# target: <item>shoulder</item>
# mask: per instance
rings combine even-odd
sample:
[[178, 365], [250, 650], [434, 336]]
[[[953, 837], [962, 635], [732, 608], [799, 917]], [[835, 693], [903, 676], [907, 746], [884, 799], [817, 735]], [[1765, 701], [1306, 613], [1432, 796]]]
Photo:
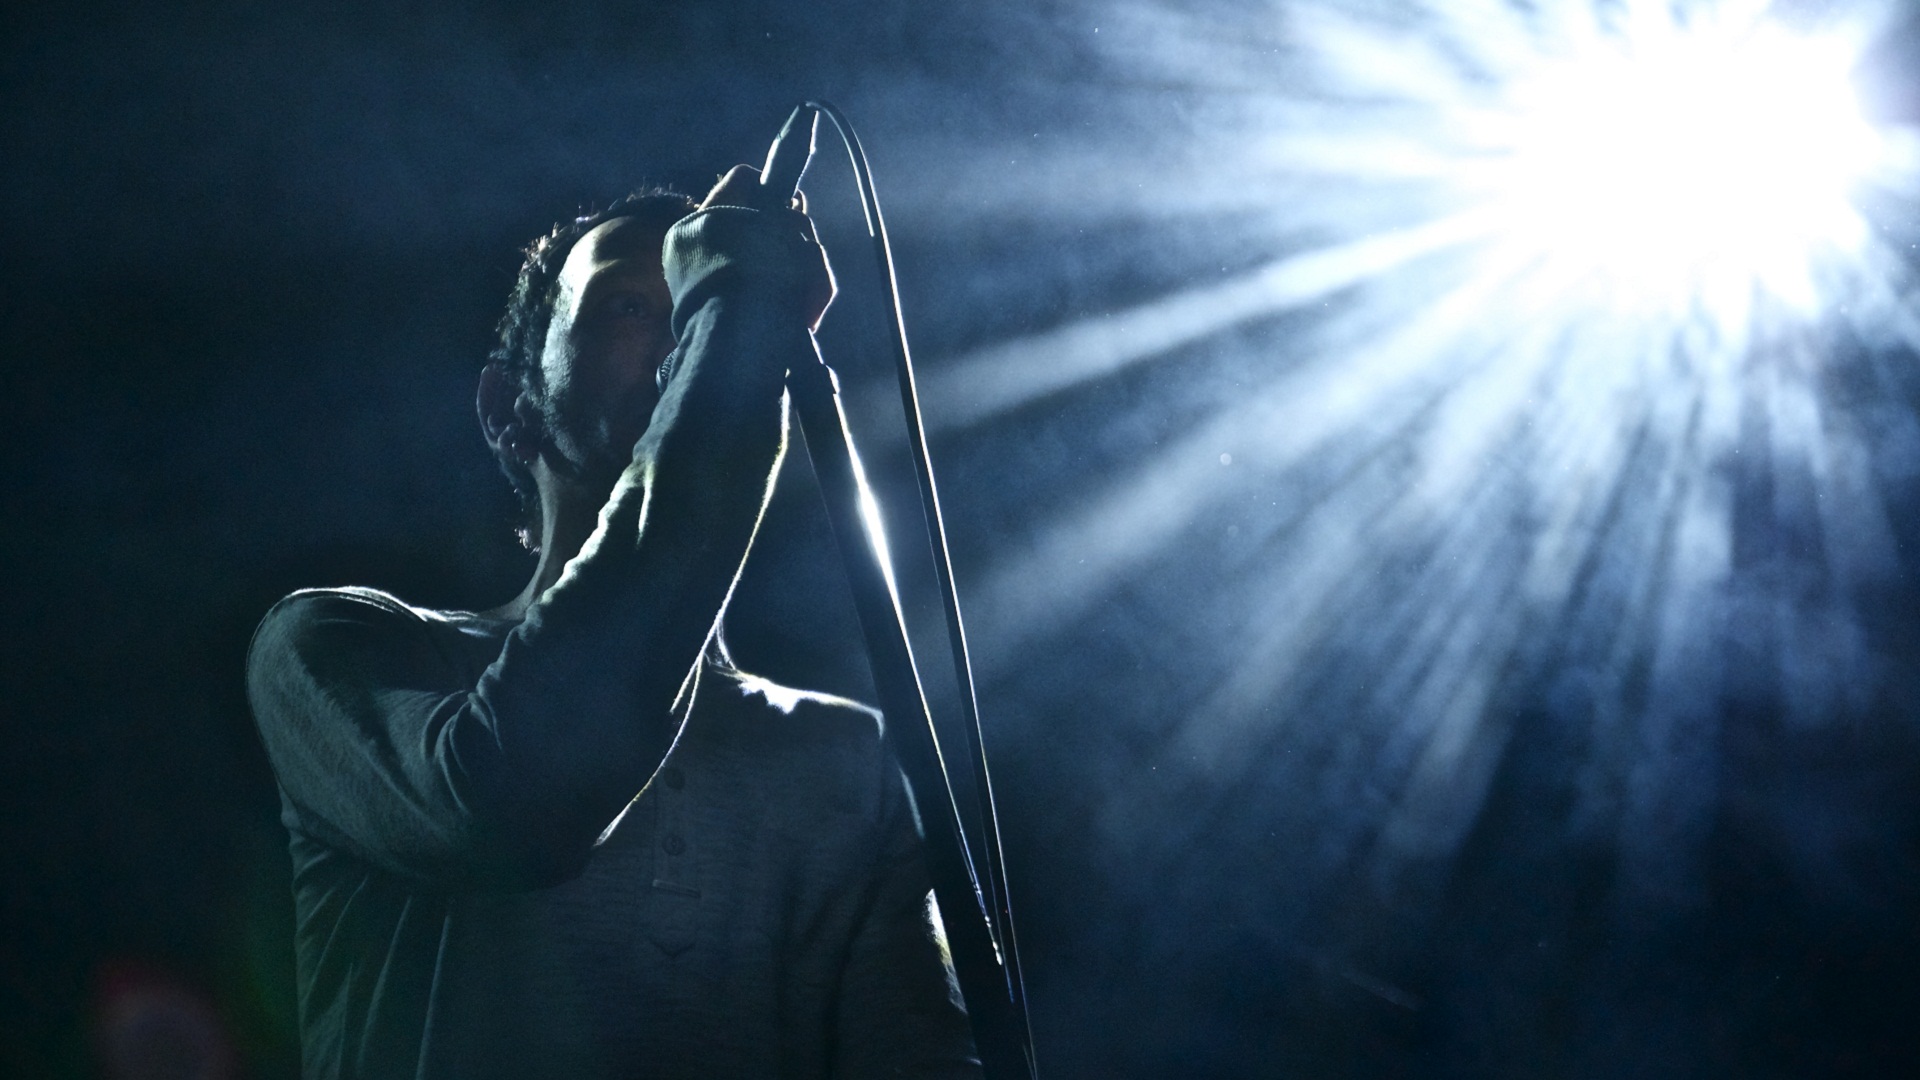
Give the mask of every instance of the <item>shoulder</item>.
[[877, 736], [882, 721], [880, 712], [876, 709], [851, 699], [823, 692], [786, 686], [750, 673], [733, 671], [719, 673], [734, 684], [742, 696], [761, 699], [767, 706], [785, 714], [845, 723], [863, 731], [870, 729]]
[[266, 613], [254, 634], [247, 657], [248, 684], [256, 693], [269, 684], [347, 678], [356, 681], [379, 670], [434, 670], [457, 665], [445, 639], [462, 632], [461, 614], [417, 607], [380, 590], [361, 587], [301, 589], [280, 600]]
[[706, 677], [712, 682], [709, 692], [739, 701], [747, 711], [759, 713], [762, 721], [789, 732], [813, 738], [864, 746], [879, 746], [883, 732], [883, 720], [880, 711], [846, 697], [783, 685], [762, 677], [731, 669], [709, 667]]
[[701, 678], [699, 698], [708, 699], [716, 712], [724, 712], [735, 719], [728, 727], [733, 736], [759, 748], [757, 753], [790, 761], [811, 759], [813, 768], [872, 778], [882, 770], [895, 769], [884, 735], [884, 723], [880, 711], [845, 697], [783, 685], [765, 678], [729, 668], [709, 666]]
[[387, 593], [368, 587], [301, 589], [285, 597], [270, 608], [255, 631], [249, 653], [250, 667], [287, 650], [298, 653], [335, 641], [343, 643], [373, 630], [404, 634], [423, 625], [419, 611]]
[[367, 621], [416, 618], [420, 610], [381, 590], [365, 587], [349, 586], [333, 588], [310, 588], [297, 590], [276, 602], [263, 619], [262, 628], [304, 625], [341, 619]]
[[693, 738], [731, 749], [725, 755], [753, 771], [756, 790], [794, 820], [814, 822], [808, 834], [817, 837], [833, 834], [848, 813], [868, 822], [870, 827], [884, 827], [901, 812], [903, 797], [899, 767], [886, 738], [881, 712], [845, 697], [786, 686], [755, 675], [711, 666], [702, 677], [698, 698], [712, 700], [718, 723], [705, 725]]
[[253, 651], [257, 653], [263, 641], [296, 642], [312, 638], [345, 635], [371, 630], [400, 634], [486, 632], [488, 621], [466, 612], [437, 610], [410, 604], [384, 591], [365, 586], [300, 589], [279, 600], [265, 615], [255, 633]]

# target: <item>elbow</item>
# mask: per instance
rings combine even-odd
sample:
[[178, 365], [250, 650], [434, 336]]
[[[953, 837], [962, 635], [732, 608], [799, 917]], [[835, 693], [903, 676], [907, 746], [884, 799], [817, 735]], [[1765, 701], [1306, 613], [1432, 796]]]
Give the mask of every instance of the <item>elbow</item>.
[[431, 857], [432, 876], [463, 891], [515, 891], [552, 886], [578, 877], [586, 868], [598, 838], [620, 808], [594, 790], [611, 785], [589, 783], [577, 771], [557, 768], [555, 761], [503, 754], [489, 731], [471, 716], [440, 729], [433, 756], [439, 794], [428, 801], [443, 809]]

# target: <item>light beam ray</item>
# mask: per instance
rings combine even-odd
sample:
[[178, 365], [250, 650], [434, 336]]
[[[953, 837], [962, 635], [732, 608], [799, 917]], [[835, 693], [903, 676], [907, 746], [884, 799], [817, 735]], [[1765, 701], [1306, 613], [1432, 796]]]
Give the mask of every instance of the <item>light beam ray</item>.
[[[1848, 71], [1894, 9], [1876, 0], [1826, 6], [1820, 19], [1789, 23], [1785, 4], [1694, 0], [1526, 5], [1489, 0], [1301, 0], [1253, 10], [1271, 21], [1236, 35], [1218, 12], [1143, 0], [1098, 20], [1139, 110], [1112, 114], [1167, 129], [1166, 146], [1128, 145], [1128, 162], [1191, 172], [1172, 199], [1125, 171], [1090, 165], [1103, 132], [1050, 149], [1051, 199], [1201, 245], [1206, 214], [1287, 245], [1252, 272], [947, 359], [925, 378], [933, 421], [952, 438], [986, 425], [1041, 425], [1095, 383], [1163, 363], [1237, 387], [1269, 333], [1267, 371], [1091, 492], [1051, 507], [1031, 546], [991, 567], [973, 614], [984, 663], [1008, 663], [1089, 624], [1114, 633], [1128, 604], [1180, 590], [1134, 584], [1148, 574], [1179, 578], [1193, 610], [1142, 615], [1140, 637], [1164, 634], [1222, 656], [1181, 688], [1192, 704], [1141, 740], [1181, 767], [1183, 827], [1171, 827], [1119, 786], [1099, 809], [1121, 865], [1152, 857], [1179, 866], [1213, 829], [1256, 827], [1235, 809], [1254, 802], [1310, 834], [1293, 865], [1388, 890], [1404, 868], [1444, 860], [1473, 826], [1514, 727], [1516, 702], [1579, 733], [1574, 828], [1616, 840], [1623, 890], [1683, 897], [1699, 884], [1721, 702], [1772, 679], [1788, 722], [1809, 727], [1858, 713], [1886, 681], [1863, 642], [1863, 599], [1902, 571], [1864, 424], [1920, 462], [1920, 421], [1834, 400], [1826, 343], [1840, 336], [1869, 349], [1920, 351], [1920, 249], [1889, 227], [1920, 190], [1920, 132], [1868, 126], [1852, 98]], [[1263, 225], [1242, 222], [1265, 199]]]
[[1252, 466], [1280, 468], [1311, 454], [1328, 441], [1356, 429], [1393, 433], [1398, 425], [1380, 419], [1415, 412], [1452, 374], [1434, 363], [1474, 327], [1474, 317], [1520, 268], [1513, 267], [1461, 283], [1390, 337], [1370, 342], [1356, 357], [1320, 354], [1306, 368], [1278, 380], [1264, 394], [1224, 413], [1164, 449], [1146, 469], [1046, 533], [1036, 551], [1001, 564], [985, 587], [990, 624], [984, 637], [1008, 651], [1074, 617], [1104, 584], [1121, 579], [1140, 560], [1170, 544], [1202, 508], [1232, 493], [1215, 481], [1221, 447], [1233, 447]]
[[935, 431], [979, 423], [1053, 393], [1106, 376], [1247, 321], [1301, 306], [1397, 269], [1421, 257], [1487, 234], [1489, 224], [1482, 218], [1461, 215], [1282, 258], [1231, 282], [1189, 290], [1116, 314], [1091, 318], [943, 362], [925, 379], [927, 399], [940, 404], [928, 417]]
[[[1353, 494], [1316, 512], [1306, 527], [1324, 534], [1267, 549], [1269, 581], [1253, 592], [1276, 597], [1275, 614], [1248, 628], [1243, 663], [1185, 726], [1187, 750], [1203, 761], [1242, 750], [1219, 717], [1248, 717], [1251, 707], [1289, 682], [1299, 663], [1315, 653], [1312, 628], [1334, 625], [1341, 611], [1365, 610], [1375, 573], [1354, 561], [1353, 552], [1367, 548], [1370, 535], [1389, 538], [1430, 533], [1436, 519], [1453, 521], [1452, 536], [1488, 527], [1461, 509], [1471, 503], [1460, 487], [1472, 477], [1487, 482], [1490, 469], [1471, 470], [1466, 463], [1491, 461], [1503, 451], [1486, 443], [1511, 443], [1524, 415], [1508, 408], [1462, 403], [1474, 386], [1562, 401], [1553, 384], [1534, 386], [1517, 371], [1502, 367], [1463, 384], [1437, 407], [1454, 411], [1458, 425], [1490, 414], [1496, 422], [1479, 424], [1478, 438], [1453, 435], [1445, 423], [1433, 423], [1423, 441], [1436, 449], [1418, 459], [1420, 471], [1395, 486], [1355, 477], [1346, 484]], [[1599, 493], [1589, 485], [1571, 484], [1565, 489], [1569, 497], [1549, 500], [1528, 512], [1541, 519], [1537, 554], [1516, 572], [1535, 602], [1548, 602], [1568, 588], [1574, 564], [1593, 535], [1582, 511]], [[1553, 433], [1529, 456], [1547, 473], [1573, 477], [1616, 474], [1621, 434], [1602, 409], [1585, 408], [1529, 421], [1526, 430]], [[1601, 365], [1536, 365], [1535, 375], [1561, 382], [1582, 372], [1590, 383], [1617, 370]], [[1423, 611], [1449, 609], [1450, 603], [1402, 604], [1388, 618], [1419, 617]], [[1523, 357], [1556, 356], [1543, 339], [1519, 350]], [[1390, 629], [1381, 637], [1402, 642], [1419, 641], [1421, 633]], [[1550, 338], [1559, 328], [1542, 320], [1531, 334]], [[1392, 677], [1373, 679], [1392, 697]], [[1507, 470], [1492, 470], [1495, 485], [1504, 481]], [[1545, 568], [1558, 565], [1564, 568], [1543, 578]]]

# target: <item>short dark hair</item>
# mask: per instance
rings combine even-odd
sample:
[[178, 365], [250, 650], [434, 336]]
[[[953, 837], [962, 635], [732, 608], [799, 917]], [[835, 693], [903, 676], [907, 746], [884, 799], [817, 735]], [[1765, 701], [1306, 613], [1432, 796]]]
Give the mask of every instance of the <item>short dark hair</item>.
[[[557, 296], [559, 273], [576, 242], [599, 225], [618, 218], [632, 217], [664, 230], [696, 208], [691, 197], [666, 187], [652, 186], [634, 191], [599, 210], [556, 224], [550, 231], [530, 244], [497, 330], [497, 340], [488, 357], [522, 392], [537, 394], [543, 389], [541, 359]], [[496, 460], [512, 486], [519, 505], [519, 520], [515, 530], [524, 546], [535, 549], [540, 508], [531, 470], [496, 448]]]

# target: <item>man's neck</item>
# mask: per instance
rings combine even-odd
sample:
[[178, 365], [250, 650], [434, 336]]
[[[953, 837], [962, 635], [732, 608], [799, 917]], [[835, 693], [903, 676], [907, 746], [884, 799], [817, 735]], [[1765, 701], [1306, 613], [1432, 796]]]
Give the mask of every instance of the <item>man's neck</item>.
[[566, 566], [583, 547], [598, 526], [600, 512], [609, 496], [609, 491], [589, 490], [577, 481], [557, 475], [541, 461], [535, 465], [537, 487], [540, 493], [541, 513], [538, 558], [534, 571], [524, 588], [513, 600], [484, 614], [492, 618], [518, 622], [535, 601], [560, 578]]

